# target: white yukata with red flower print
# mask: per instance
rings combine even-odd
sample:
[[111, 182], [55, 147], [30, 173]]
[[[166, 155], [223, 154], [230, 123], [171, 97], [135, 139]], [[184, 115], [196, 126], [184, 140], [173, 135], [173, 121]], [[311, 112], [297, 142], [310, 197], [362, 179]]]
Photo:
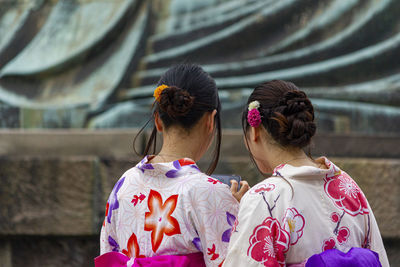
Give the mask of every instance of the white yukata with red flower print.
[[[226, 254], [232, 227], [236, 219], [239, 203], [232, 195], [229, 187], [217, 180], [208, 176], [200, 171], [194, 161], [187, 159], [177, 160], [173, 162], [149, 164], [147, 156], [136, 166], [126, 171], [115, 185], [106, 205], [106, 215], [101, 232], [101, 254], [113, 251], [117, 251], [123, 253], [132, 259], [139, 257], [149, 257], [161, 255], [181, 255], [202, 252], [207, 266], [221, 266]], [[128, 265], [134, 262], [130, 260]]]
[[227, 256], [223, 266], [283, 266], [302, 263], [311, 256], [333, 248], [346, 252], [353, 247], [361, 247], [368, 248], [378, 253], [382, 266], [389, 266], [387, 257], [376, 221], [369, 205], [362, 191], [350, 176], [325, 158], [317, 159], [329, 169], [321, 169], [309, 166], [295, 167], [288, 164], [279, 166], [274, 170], [273, 177], [267, 179], [251, 188], [241, 200], [239, 213], [232, 232]]

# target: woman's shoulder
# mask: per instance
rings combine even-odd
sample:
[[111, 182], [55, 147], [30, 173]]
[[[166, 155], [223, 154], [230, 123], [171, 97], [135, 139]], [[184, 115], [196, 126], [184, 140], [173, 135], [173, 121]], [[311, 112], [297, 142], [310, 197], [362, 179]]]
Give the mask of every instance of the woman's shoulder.
[[216, 190], [230, 191], [229, 186], [223, 183], [217, 179], [213, 177], [202, 172], [197, 172], [199, 173], [192, 173], [190, 179], [191, 188], [195, 189], [199, 187], [213, 188]]
[[122, 175], [120, 175], [118, 179], [115, 183], [112, 191], [111, 194], [114, 194], [119, 195], [128, 188], [130, 184], [135, 184], [131, 182], [141, 175], [141, 172], [134, 166], [123, 172]]
[[140, 176], [143, 173], [136, 167], [138, 166], [134, 166], [124, 171], [122, 175], [121, 174], [120, 179], [122, 179], [124, 178], [129, 180], [130, 179]]
[[253, 186], [242, 198], [240, 204], [242, 208], [249, 207], [255, 207], [259, 205], [263, 206], [267, 202], [276, 203], [279, 199], [279, 203], [285, 203], [291, 200], [293, 193], [293, 188], [290, 182], [280, 177], [270, 177]]
[[217, 179], [211, 176], [201, 172], [195, 174], [191, 174], [191, 176], [185, 185], [187, 189], [187, 195], [194, 200], [225, 200], [230, 203], [232, 202], [237, 203], [236, 199], [233, 197], [229, 186], [223, 183]]
[[292, 185], [291, 182], [281, 177], [272, 176], [272, 177], [267, 178], [253, 186], [247, 193], [250, 195], [258, 195], [261, 193], [273, 193], [271, 192], [277, 193], [281, 193], [292, 189]]

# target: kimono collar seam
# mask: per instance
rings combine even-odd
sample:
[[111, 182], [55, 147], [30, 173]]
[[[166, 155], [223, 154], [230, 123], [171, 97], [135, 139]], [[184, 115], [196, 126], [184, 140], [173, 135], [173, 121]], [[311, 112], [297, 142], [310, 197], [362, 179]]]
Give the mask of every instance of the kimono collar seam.
[[277, 177], [281, 176], [285, 178], [296, 178], [307, 179], [324, 178], [331, 177], [340, 174], [340, 168], [339, 168], [325, 157], [322, 157], [327, 168], [329, 169], [321, 169], [316, 167], [310, 166], [304, 166], [296, 167], [289, 164], [282, 164], [278, 166], [274, 169], [273, 176]]
[[[146, 155], [136, 166], [138, 168], [144, 173], [145, 170], [153, 170], [155, 169], [162, 170], [166, 171], [166, 176], [169, 178], [174, 178], [180, 176], [180, 170], [185, 166], [189, 166], [196, 170], [196, 171], [200, 171], [198, 167], [195, 162], [192, 159], [188, 158], [182, 158], [174, 161], [158, 163], [147, 163], [149, 160], [150, 155]], [[174, 173], [173, 177], [168, 177], [172, 170], [173, 174]]]

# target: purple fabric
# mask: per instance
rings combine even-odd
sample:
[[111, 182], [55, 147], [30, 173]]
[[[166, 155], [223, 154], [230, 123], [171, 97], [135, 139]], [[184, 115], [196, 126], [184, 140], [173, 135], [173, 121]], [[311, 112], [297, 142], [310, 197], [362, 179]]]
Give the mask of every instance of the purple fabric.
[[170, 267], [204, 267], [206, 266], [204, 261], [203, 254], [200, 252], [195, 253], [184, 255], [165, 255], [146, 258], [136, 258], [133, 267], [157, 266]]
[[119, 245], [110, 235], [108, 238], [109, 245], [113, 247], [112, 251], [114, 251], [118, 252], [120, 249], [119, 250]]
[[[135, 258], [134, 263], [131, 267], [144, 267], [153, 266], [176, 267], [206, 267], [203, 256], [203, 253], [199, 252], [185, 255], [167, 255], [157, 256], [146, 258]], [[108, 252], [94, 259], [95, 267], [126, 267], [128, 262], [130, 258], [123, 254], [118, 252]]]
[[202, 251], [201, 241], [199, 237], [195, 237], [197, 238], [194, 238], [192, 242], [196, 248], [200, 251]]
[[119, 204], [117, 194], [123, 183], [124, 183], [125, 177], [124, 177], [118, 181], [115, 185], [112, 191], [108, 202], [109, 204], [109, 208], [107, 216], [107, 222], [110, 223], [111, 223], [112, 211], [119, 208]]
[[145, 156], [141, 161], [136, 167], [142, 171], [144, 174], [145, 170], [150, 170], [154, 169], [154, 168], [151, 163], [144, 163], [148, 161], [148, 156]]
[[177, 160], [173, 162], [173, 166], [178, 170], [181, 169], [181, 164], [180, 166], [179, 160]]
[[232, 214], [228, 212], [226, 212], [227, 217], [227, 221], [231, 228], [227, 229], [223, 234], [222, 237], [222, 241], [225, 242], [229, 242], [230, 240], [231, 233], [232, 231], [232, 226], [233, 226], [236, 219], [236, 217]]
[[176, 178], [178, 175], [179, 170], [172, 170], [168, 171], [165, 175], [167, 176], [165, 177], [172, 178]]
[[352, 248], [346, 253], [345, 253], [336, 249], [330, 249], [323, 252], [319, 254], [314, 255], [307, 260], [306, 267], [335, 267], [339, 266], [344, 267], [356, 266], [369, 267], [380, 267], [382, 266], [379, 260], [379, 255], [375, 252], [368, 249], [362, 248]]
[[95, 263], [95, 267], [126, 267], [127, 263], [130, 259], [130, 258], [123, 254], [118, 252], [109, 252], [97, 257], [96, 257], [94, 261]]
[[169, 171], [165, 174], [166, 176], [166, 177], [170, 178], [174, 178], [178, 176], [178, 173], [181, 169], [182, 168], [178, 160], [177, 160], [173, 162], [173, 167], [174, 165], [175, 170], [173, 169]]

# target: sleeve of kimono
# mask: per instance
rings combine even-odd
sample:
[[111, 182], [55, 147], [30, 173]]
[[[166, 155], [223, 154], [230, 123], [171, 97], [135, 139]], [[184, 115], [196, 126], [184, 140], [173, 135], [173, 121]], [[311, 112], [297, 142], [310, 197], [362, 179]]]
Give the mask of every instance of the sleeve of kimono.
[[248, 267], [264, 265], [265, 266], [285, 266], [285, 258], [284, 253], [288, 251], [290, 239], [289, 233], [281, 227], [279, 220], [277, 220], [281, 215], [281, 210], [284, 209], [283, 196], [282, 192], [268, 192], [256, 193], [251, 189], [242, 199], [240, 205], [236, 229], [233, 230], [225, 262], [223, 266], [244, 266]]
[[[379, 228], [374, 215], [371, 208], [368, 203], [369, 211], [371, 212], [367, 215], [368, 217], [369, 215], [367, 224], [368, 224], [369, 233], [367, 232], [368, 237], [367, 242], [369, 242], [369, 248], [373, 251], [377, 252], [379, 255], [379, 259], [383, 267], [389, 267], [389, 264], [385, 248], [384, 247], [382, 239]], [[367, 246], [368, 248], [368, 243]]]
[[109, 219], [108, 221], [107, 211], [108, 213], [108, 207], [109, 203], [107, 201], [106, 214], [101, 230], [100, 237], [100, 255], [113, 251], [119, 251], [119, 246], [116, 240], [117, 240], [115, 230], [115, 221], [114, 219], [116, 216], [117, 211], [114, 211], [113, 216], [110, 221]]
[[191, 202], [189, 208], [188, 215], [193, 224], [198, 237], [194, 238], [193, 243], [203, 254], [206, 266], [221, 266], [224, 260], [226, 255], [232, 227], [236, 219], [239, 205], [238, 201], [234, 198], [228, 186], [217, 181], [211, 178], [205, 178], [210, 180], [201, 183], [190, 192]]
[[117, 221], [119, 210], [118, 190], [122, 187], [123, 183], [124, 183], [125, 177], [121, 177], [115, 185], [108, 199], [106, 206], [105, 218], [103, 224], [100, 235], [100, 255], [108, 252], [115, 251], [119, 252], [120, 248], [117, 237], [116, 230]]

